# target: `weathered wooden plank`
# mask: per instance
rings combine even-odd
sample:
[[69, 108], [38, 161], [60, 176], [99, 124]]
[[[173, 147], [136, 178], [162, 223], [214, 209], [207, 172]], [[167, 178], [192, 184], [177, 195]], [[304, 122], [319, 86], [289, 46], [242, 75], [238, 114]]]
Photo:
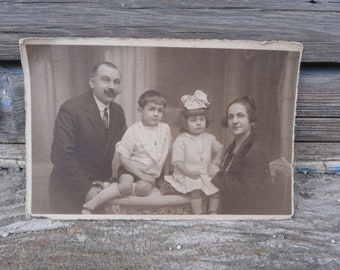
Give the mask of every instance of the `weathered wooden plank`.
[[[340, 174], [340, 143], [326, 143], [316, 142], [314, 143], [294, 142], [294, 162], [293, 166], [296, 171], [305, 173], [309, 172], [318, 173], [335, 173]], [[26, 148], [24, 144], [0, 144], [0, 168], [26, 168]]]
[[223, 269], [231, 267], [236, 269], [340, 269], [339, 220], [338, 210], [340, 189], [340, 183], [336, 176], [295, 174], [295, 213], [292, 219], [284, 221], [127, 221], [120, 220], [106, 221], [54, 221], [43, 219], [25, 220], [24, 213], [25, 182], [23, 170], [15, 171], [7, 170], [2, 172], [0, 184], [0, 196], [1, 200], [0, 217], [1, 258], [0, 263], [1, 269], [18, 269], [25, 265], [25, 269], [60, 269], [64, 268], [75, 269], [187, 269]]
[[22, 70], [20, 65], [15, 65], [11, 66], [1, 65], [0, 68], [0, 142], [4, 142], [21, 143], [25, 142], [25, 114], [24, 91], [24, 87]]
[[205, 9], [215, 9], [236, 8], [259, 9], [266, 11], [285, 10], [300, 10], [307, 11], [311, 10], [318, 11], [322, 10], [329, 11], [339, 11], [340, 9], [339, 5], [334, 1], [324, 0], [318, 1], [312, 2], [314, 1], [302, 1], [290, 0], [282, 2], [278, 1], [263, 1], [259, 0], [253, 1], [249, 0], [243, 1], [231, 0], [233, 1], [209, 1], [209, 2], [202, 0], [190, 2], [191, 1], [183, 1], [179, 0], [173, 1], [166, 0], [158, 1], [135, 1], [132, 0], [123, 2], [123, 7], [128, 8], [179, 8], [198, 9], [196, 8]]
[[[26, 191], [25, 192], [26, 184], [25, 175], [25, 171], [17, 168], [5, 169], [0, 168], [0, 205], [0, 228], [8, 224], [13, 223], [20, 220], [20, 217], [23, 217], [24, 208]], [[2, 239], [0, 241], [0, 250], [3, 250]], [[1, 253], [0, 258], [0, 267], [2, 263], [3, 256]]]
[[313, 143], [305, 143], [301, 142], [299, 143], [294, 143], [294, 162], [293, 166], [295, 171], [305, 173], [319, 173], [336, 174], [340, 174], [340, 142], [326, 143], [317, 142]]
[[0, 159], [17, 159], [24, 160], [26, 155], [26, 153], [25, 144], [0, 144]]
[[[319, 142], [315, 143], [311, 142], [294, 142], [294, 150], [295, 160], [312, 161], [325, 161], [340, 160], [340, 142], [325, 143]], [[14, 159], [25, 160], [26, 154], [26, 148], [25, 144], [0, 144], [0, 159]]]
[[294, 145], [294, 156], [295, 156], [294, 160], [299, 161], [325, 161], [340, 160], [340, 143], [338, 142], [327, 143], [319, 142], [295, 142]]
[[259, 0], [255, 6], [251, 0], [241, 5], [234, 1], [228, 5], [214, 4], [196, 4], [192, 7], [188, 4], [182, 4], [178, 1], [174, 4], [170, 4], [170, 1], [163, 1], [163, 4], [150, 4], [156, 1], [144, 1], [144, 4], [138, 4], [134, 1], [120, 2], [103, 1], [99, 2], [37, 2], [33, 1], [25, 2], [4, 1], [0, 13], [0, 59], [19, 59], [18, 39], [25, 37], [122, 37], [139, 37], [178, 38], [225, 39], [268, 40], [279, 40], [298, 41], [304, 44], [303, 62], [340, 62], [339, 36], [340, 21], [339, 10], [333, 2], [324, 1], [316, 5], [296, 0], [291, 2], [287, 8], [282, 1], [271, 1], [264, 5]]
[[340, 142], [340, 118], [297, 118], [295, 122], [296, 126], [295, 133], [295, 141], [304, 142]]
[[[91, 4], [97, 5], [99, 3], [104, 7], [108, 8], [145, 9], [153, 8], [162, 9], [176, 8], [179, 9], [215, 9], [236, 8], [259, 9], [266, 11], [285, 10], [298, 10], [307, 11], [311, 10], [318, 11], [322, 10], [327, 11], [339, 11], [340, 7], [336, 1], [327, 0], [305, 1], [287, 0], [283, 2], [272, 0], [267, 1], [259, 0], [247, 0], [243, 1], [233, 0], [226, 1], [212, 0], [208, 2], [204, 0], [189, 1], [175, 0], [162, 0], [156, 1], [150, 0], [134, 1], [136, 0], [114, 1], [88, 0], [86, 1], [81, 1], [84, 5]], [[21, 3], [30, 4], [37, 2], [33, 0], [22, 0]], [[54, 3], [65, 3], [65, 0], [55, 0]], [[49, 1], [38, 1], [41, 3], [49, 3]], [[67, 3], [75, 4], [73, 0]], [[0, 2], [11, 2], [9, 1], [3, 0]]]
[[297, 105], [297, 117], [340, 117], [340, 67], [335, 66], [330, 68], [302, 68], [300, 75]]
[[22, 168], [26, 167], [26, 149], [24, 144], [0, 144], [0, 168]]
[[[336, 68], [326, 72], [321, 69], [311, 71], [302, 69], [300, 76], [298, 99], [297, 107], [296, 134], [295, 141], [314, 142], [340, 141], [340, 134], [339, 129], [340, 121], [338, 117], [340, 116], [340, 73]], [[0, 88], [2, 89], [0, 102], [0, 142], [5, 143], [25, 143], [25, 121], [23, 77], [21, 67], [17, 65], [12, 66], [0, 66]]]
[[330, 174], [332, 173], [339, 174], [340, 174], [340, 162], [338, 161], [327, 161], [329, 162], [325, 162], [326, 172]]
[[[289, 221], [134, 221], [54, 221], [43, 219], [25, 220], [25, 170], [20, 168], [20, 162], [25, 162], [25, 144], [12, 144], [18, 142], [24, 143], [24, 111], [22, 70], [18, 65], [4, 68], [0, 67], [0, 90], [6, 89], [8, 100], [1, 97], [0, 124], [0, 142], [10, 142], [0, 145], [0, 162], [13, 162], [10, 169], [0, 169], [0, 269], [81, 269], [136, 269], [182, 269], [186, 268], [195, 269], [340, 269], [339, 205], [340, 184], [338, 175], [308, 174], [315, 171], [333, 173], [338, 167], [340, 144], [335, 130], [338, 123], [339, 73], [305, 73], [301, 74], [297, 114], [297, 138], [305, 142], [295, 142], [295, 166], [307, 175], [295, 173], [295, 216]], [[18, 38], [26, 36], [86, 36], [212, 38], [287, 39], [305, 42], [304, 61], [339, 61], [339, 1], [235, 1], [169, 1], [165, 0], [155, 1], [79, 1], [71, 3], [63, 0], [47, 1], [0, 1], [0, 59], [19, 59], [17, 43]], [[335, 142], [320, 142], [320, 138], [327, 140]], [[330, 130], [331, 138], [327, 137]]]

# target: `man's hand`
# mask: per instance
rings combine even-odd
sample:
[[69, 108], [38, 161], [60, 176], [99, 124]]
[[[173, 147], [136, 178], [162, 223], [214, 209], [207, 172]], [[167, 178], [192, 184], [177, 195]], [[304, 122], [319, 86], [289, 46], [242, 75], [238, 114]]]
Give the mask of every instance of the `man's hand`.
[[105, 189], [110, 186], [111, 183], [109, 182], [103, 182], [103, 189]]

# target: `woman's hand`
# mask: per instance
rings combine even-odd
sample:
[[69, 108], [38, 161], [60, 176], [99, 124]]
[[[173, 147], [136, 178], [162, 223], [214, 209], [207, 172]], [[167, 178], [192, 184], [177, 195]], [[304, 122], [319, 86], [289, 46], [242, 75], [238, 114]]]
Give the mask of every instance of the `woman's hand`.
[[290, 177], [292, 170], [291, 164], [283, 157], [269, 163], [269, 165], [270, 173], [272, 177], [273, 180], [275, 176], [280, 173], [284, 175], [284, 177]]
[[218, 166], [214, 164], [210, 163], [209, 165], [208, 163], [208, 175], [211, 177], [215, 176], [220, 169], [219, 166]]
[[213, 165], [220, 167], [221, 165], [221, 160], [219, 159], [213, 159], [211, 163]]

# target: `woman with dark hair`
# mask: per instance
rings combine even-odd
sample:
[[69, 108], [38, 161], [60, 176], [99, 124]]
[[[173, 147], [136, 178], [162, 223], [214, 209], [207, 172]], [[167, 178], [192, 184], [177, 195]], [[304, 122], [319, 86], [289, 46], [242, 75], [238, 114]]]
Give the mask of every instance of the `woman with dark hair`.
[[210, 174], [216, 174], [212, 181], [220, 190], [222, 194], [220, 212], [222, 214], [263, 214], [262, 191], [266, 183], [270, 176], [269, 171], [269, 162], [264, 151], [259, 144], [255, 133], [253, 130], [257, 120], [256, 113], [256, 105], [252, 98], [248, 96], [244, 96], [233, 101], [228, 106], [224, 123], [230, 130], [235, 139], [227, 149], [222, 164], [220, 168], [211, 165], [209, 169]]

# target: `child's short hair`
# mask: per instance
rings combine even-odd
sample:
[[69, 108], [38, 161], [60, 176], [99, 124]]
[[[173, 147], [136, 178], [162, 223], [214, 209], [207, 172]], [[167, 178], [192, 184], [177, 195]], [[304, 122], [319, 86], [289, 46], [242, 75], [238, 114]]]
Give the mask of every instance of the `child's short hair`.
[[153, 103], [161, 105], [163, 105], [164, 109], [166, 106], [166, 101], [165, 99], [158, 91], [154, 90], [147, 90], [139, 97], [138, 104], [140, 108], [144, 108], [148, 103]]
[[180, 127], [179, 130], [181, 133], [187, 131], [187, 119], [192, 116], [201, 116], [201, 115], [205, 116], [206, 120], [206, 128], [208, 128], [210, 124], [210, 120], [209, 109], [207, 108], [202, 108], [190, 110], [183, 108], [181, 112], [181, 119], [178, 123]]
[[203, 115], [205, 116], [207, 121], [208, 121], [209, 117], [208, 118], [209, 114], [209, 113], [208, 109], [202, 108], [190, 110], [188, 110], [184, 108], [182, 112], [183, 115], [185, 119], [186, 119], [192, 116], [198, 116]]

